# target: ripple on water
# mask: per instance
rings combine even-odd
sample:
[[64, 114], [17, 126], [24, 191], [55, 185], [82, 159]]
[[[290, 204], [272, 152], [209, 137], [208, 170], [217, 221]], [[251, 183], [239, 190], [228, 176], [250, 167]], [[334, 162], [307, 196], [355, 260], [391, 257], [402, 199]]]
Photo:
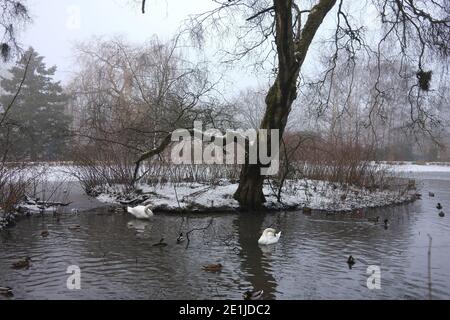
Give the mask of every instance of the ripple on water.
[[[187, 217], [172, 215], [157, 216], [150, 222], [129, 227], [133, 220], [127, 215], [96, 215], [102, 211], [63, 216], [58, 224], [50, 217], [24, 219], [14, 228], [0, 234], [0, 284], [14, 287], [15, 299], [76, 299], [241, 299], [244, 291], [252, 289], [263, 289], [267, 299], [424, 299], [428, 298], [428, 233], [433, 237], [431, 262], [432, 297], [438, 299], [450, 299], [450, 219], [438, 217], [435, 206], [438, 201], [446, 208], [450, 208], [450, 173], [445, 178], [423, 180], [423, 194], [432, 189], [437, 198], [425, 197], [420, 201], [404, 207], [370, 210], [362, 218], [347, 215], [325, 216], [318, 214], [308, 216], [295, 212], [262, 215], [215, 215], [212, 227], [205, 231], [192, 232], [189, 246], [175, 244], [178, 233], [207, 226], [211, 217], [194, 215]], [[281, 241], [276, 246], [260, 247], [257, 243], [261, 231], [268, 226], [273, 226], [282, 231]], [[82, 271], [82, 290], [73, 292], [66, 289], [67, 269], [71, 265], [79, 265]], [[367, 268], [370, 264], [381, 267], [381, 290], [368, 290], [367, 285]], [[33, 257], [33, 264], [29, 270], [14, 270], [10, 269], [12, 262], [27, 256]], [[212, 273], [203, 271], [200, 266], [212, 263], [223, 263], [223, 272]], [[389, 228], [385, 230], [382, 223], [376, 224], [366, 221], [370, 215], [389, 219]], [[164, 236], [168, 245], [165, 249], [151, 247]], [[346, 260], [352, 254], [357, 260], [353, 268], [349, 269]], [[46, 240], [39, 234], [46, 228], [51, 232]], [[67, 228], [72, 225], [80, 225], [82, 230], [72, 231]]]

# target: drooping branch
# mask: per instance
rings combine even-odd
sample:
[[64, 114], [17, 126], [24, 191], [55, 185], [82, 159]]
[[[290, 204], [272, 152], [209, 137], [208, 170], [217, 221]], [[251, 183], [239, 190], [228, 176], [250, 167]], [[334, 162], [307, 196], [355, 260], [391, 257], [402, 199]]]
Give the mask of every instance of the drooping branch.
[[2, 126], [4, 122], [7, 118], [7, 116], [21, 92], [28, 73], [29, 65], [32, 57], [31, 53], [26, 62], [24, 73], [18, 88], [13, 98], [9, 104], [5, 109], [1, 119], [0, 120], [0, 127]]
[[269, 12], [275, 10], [275, 6], [271, 6], [271, 7], [265, 9], [258, 12], [252, 16], [246, 19], [248, 21], [250, 21], [258, 17], [259, 16]]
[[172, 135], [171, 133], [167, 135], [157, 147], [142, 154], [135, 164], [135, 168], [133, 178], [133, 182], [135, 183], [138, 179], [138, 175], [140, 167], [143, 161], [147, 160], [156, 155], [160, 154], [168, 147], [171, 142]]

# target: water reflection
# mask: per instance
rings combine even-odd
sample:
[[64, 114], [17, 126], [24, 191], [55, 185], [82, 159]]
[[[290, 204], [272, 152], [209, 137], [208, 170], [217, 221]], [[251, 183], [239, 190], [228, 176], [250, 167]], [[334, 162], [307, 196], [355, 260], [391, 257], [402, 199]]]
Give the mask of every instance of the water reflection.
[[246, 273], [246, 279], [252, 286], [251, 290], [264, 290], [264, 299], [274, 299], [277, 285], [273, 273], [273, 269], [272, 265], [276, 263], [272, 254], [276, 247], [274, 246], [258, 246], [257, 241], [265, 227], [264, 225], [265, 215], [256, 213], [251, 215], [241, 215], [234, 222], [235, 226], [238, 231], [238, 241], [241, 247], [240, 258], [241, 256], [241, 269]]
[[[450, 299], [450, 223], [448, 218], [439, 218], [436, 205], [439, 201], [445, 209], [450, 207], [450, 174], [443, 176], [422, 179], [423, 200], [410, 205], [348, 214], [328, 215], [314, 212], [311, 216], [296, 212], [271, 214], [202, 216], [158, 215], [148, 221], [133, 220], [127, 213], [110, 213], [106, 208], [78, 214], [66, 213], [57, 219], [51, 215], [24, 218], [16, 227], [0, 233], [0, 285], [14, 288], [15, 299], [80, 299], [241, 299], [246, 290], [265, 290], [264, 299], [407, 299], [428, 299], [428, 233], [433, 237], [431, 274], [432, 278], [432, 297], [436, 299]], [[68, 291], [65, 285], [67, 278], [66, 270], [69, 265], [79, 265], [82, 271], [82, 291]], [[260, 247], [257, 242], [263, 230], [269, 226], [282, 231], [282, 237], [276, 246]], [[382, 273], [381, 290], [369, 290], [366, 285], [367, 277], [366, 271], [369, 265], [379, 265]], [[33, 259], [30, 270], [11, 270], [11, 263], [27, 256]], [[223, 263], [223, 271], [214, 273], [202, 271], [202, 265]], [[191, 230], [189, 246], [175, 243], [180, 232], [187, 233]], [[168, 246], [159, 248], [153, 247], [163, 236]], [[357, 261], [351, 270], [346, 263], [351, 254]], [[380, 223], [370, 222], [368, 218], [380, 216]], [[50, 231], [47, 239], [41, 236], [42, 229]], [[428, 190], [436, 193], [436, 198], [428, 198]], [[383, 219], [389, 219], [389, 229], [384, 228]], [[81, 229], [68, 229], [74, 225], [79, 225]]]

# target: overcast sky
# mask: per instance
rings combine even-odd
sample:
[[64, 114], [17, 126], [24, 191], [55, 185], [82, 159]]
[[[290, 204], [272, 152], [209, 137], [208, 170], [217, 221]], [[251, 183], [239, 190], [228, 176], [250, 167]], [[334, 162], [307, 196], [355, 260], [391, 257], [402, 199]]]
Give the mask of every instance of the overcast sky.
[[61, 80], [66, 80], [70, 78], [70, 73], [73, 69], [73, 47], [76, 42], [87, 40], [94, 36], [122, 35], [134, 42], [143, 42], [155, 35], [162, 39], [168, 39], [174, 34], [181, 23], [189, 14], [201, 12], [211, 6], [212, 1], [208, 0], [183, 1], [165, 0], [156, 0], [148, 1], [148, 8], [147, 13], [143, 15], [138, 1], [134, 0], [28, 0], [33, 21], [21, 36], [21, 42], [24, 48], [32, 45], [41, 55], [45, 56], [48, 65], [57, 65], [59, 70], [57, 77]]
[[[27, 0], [33, 21], [21, 35], [20, 39], [24, 49], [31, 45], [44, 57], [48, 66], [54, 65], [58, 67], [56, 78], [66, 83], [70, 80], [72, 72], [76, 70], [76, 65], [74, 61], [74, 46], [78, 41], [89, 40], [94, 36], [110, 36], [121, 35], [134, 42], [141, 43], [155, 35], [164, 40], [168, 40], [175, 34], [182, 23], [190, 14], [201, 13], [217, 5], [211, 0], [147, 0], [147, 14], [141, 14], [140, 0]], [[237, 68], [227, 74], [229, 82], [234, 84], [234, 88], [244, 89], [249, 86], [266, 85], [269, 81], [267, 76], [257, 76], [249, 70]], [[321, 32], [335, 28], [334, 15], [330, 15], [321, 28]], [[368, 15], [374, 17], [373, 13], [364, 10], [360, 13], [367, 24]], [[307, 60], [317, 55], [309, 52]], [[314, 63], [304, 63], [309, 68], [314, 67]], [[350, 7], [355, 6], [355, 2], [346, 2]], [[322, 49], [319, 43], [318, 50]]]

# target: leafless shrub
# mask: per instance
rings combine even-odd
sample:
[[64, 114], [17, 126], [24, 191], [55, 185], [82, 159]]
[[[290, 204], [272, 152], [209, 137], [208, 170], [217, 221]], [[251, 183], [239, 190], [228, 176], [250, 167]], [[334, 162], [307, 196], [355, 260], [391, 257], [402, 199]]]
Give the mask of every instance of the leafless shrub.
[[3, 211], [5, 215], [11, 214], [16, 210], [17, 206], [23, 199], [25, 195], [27, 186], [27, 180], [22, 170], [22, 167], [12, 166], [5, 164], [0, 164], [0, 211]]
[[126, 151], [113, 145], [109, 147], [95, 148], [85, 146], [77, 149], [74, 153], [74, 165], [71, 173], [78, 179], [86, 193], [93, 196], [107, 186], [120, 185], [126, 191], [131, 191], [133, 187], [132, 179], [133, 175], [133, 160]]
[[283, 180], [287, 178], [294, 179], [309, 179], [327, 181], [344, 185], [349, 185], [371, 189], [382, 189], [388, 187], [387, 172], [385, 168], [372, 162], [373, 153], [371, 147], [366, 147], [354, 141], [347, 141], [341, 137], [330, 137], [327, 139], [316, 136], [310, 136], [305, 135], [292, 135], [285, 138], [286, 142], [283, 147], [280, 170], [278, 178]]

